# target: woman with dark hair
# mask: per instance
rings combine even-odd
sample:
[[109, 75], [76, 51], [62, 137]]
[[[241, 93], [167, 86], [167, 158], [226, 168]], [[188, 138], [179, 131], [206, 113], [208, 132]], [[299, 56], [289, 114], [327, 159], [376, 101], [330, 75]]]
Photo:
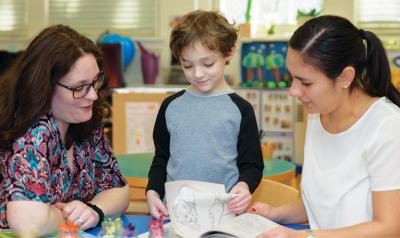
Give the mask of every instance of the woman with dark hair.
[[57, 230], [60, 224], [66, 220], [79, 225], [84, 230], [95, 226], [103, 220], [104, 216], [120, 214], [127, 208], [129, 201], [129, 188], [120, 171], [102, 127], [103, 114], [109, 110], [103, 96], [105, 87], [104, 78], [104, 67], [101, 53], [93, 42], [67, 26], [55, 25], [45, 29], [35, 38], [13, 66], [0, 80], [0, 174], [2, 178], [0, 185], [0, 228], [10, 228], [20, 236], [40, 236], [50, 234]]
[[293, 79], [289, 94], [298, 98], [309, 112], [304, 155], [304, 163], [301, 186], [302, 194], [299, 202], [274, 208], [265, 204], [258, 203], [253, 206], [257, 213], [280, 223], [292, 223], [309, 222], [311, 229], [307, 231], [295, 231], [280, 227], [263, 233], [260, 237], [400, 237], [400, 175], [398, 171], [400, 167], [400, 141], [398, 137], [400, 133], [400, 96], [391, 83], [389, 63], [383, 45], [374, 33], [357, 28], [348, 20], [335, 16], [322, 16], [307, 22], [294, 33], [289, 42], [287, 61], [288, 67]]

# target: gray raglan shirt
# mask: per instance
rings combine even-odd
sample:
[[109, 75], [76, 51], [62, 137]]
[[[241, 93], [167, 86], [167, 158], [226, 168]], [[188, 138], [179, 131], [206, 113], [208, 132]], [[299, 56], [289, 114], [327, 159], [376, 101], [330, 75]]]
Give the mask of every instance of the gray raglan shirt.
[[155, 149], [155, 155], [149, 173], [149, 180], [147, 189], [156, 190], [162, 198], [164, 194], [164, 185], [165, 181], [184, 180], [196, 180], [224, 184], [228, 192], [239, 180], [247, 183], [252, 193], [257, 187], [262, 177], [263, 163], [257, 125], [253, 108], [249, 103], [231, 90], [220, 93], [206, 95], [200, 94], [187, 90], [183, 90], [165, 99], [160, 108], [156, 121], [153, 134]]

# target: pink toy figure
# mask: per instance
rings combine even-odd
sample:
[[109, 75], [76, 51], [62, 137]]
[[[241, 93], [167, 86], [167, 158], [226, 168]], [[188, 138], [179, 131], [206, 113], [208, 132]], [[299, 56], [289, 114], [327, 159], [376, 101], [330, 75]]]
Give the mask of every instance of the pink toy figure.
[[166, 238], [163, 227], [163, 222], [162, 218], [158, 219], [160, 220], [154, 219], [149, 222], [149, 238]]

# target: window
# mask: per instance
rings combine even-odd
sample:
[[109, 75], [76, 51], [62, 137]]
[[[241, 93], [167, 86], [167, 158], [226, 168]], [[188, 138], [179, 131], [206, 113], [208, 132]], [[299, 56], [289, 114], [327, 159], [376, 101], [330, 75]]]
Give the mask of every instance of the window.
[[49, 24], [66, 24], [81, 32], [91, 36], [97, 36], [107, 30], [113, 33], [134, 36], [144, 36], [149, 37], [156, 36], [157, 8], [157, 0], [82, 0], [49, 0]]
[[272, 24], [277, 25], [292, 25], [296, 24], [297, 10], [308, 12], [313, 9], [317, 12], [321, 12], [322, 0], [301, 0], [303, 1], [295, 0], [252, 0], [245, 1], [243, 0], [220, 0], [220, 9], [229, 20], [238, 24], [241, 24], [245, 22], [245, 14], [247, 5], [249, 1], [251, 2], [251, 8], [250, 12], [251, 18], [250, 20], [252, 24], [264, 25], [268, 25]]
[[360, 27], [373, 31], [378, 34], [399, 34], [400, 22], [400, 1], [396, 0], [358, 0], [356, 5], [358, 22]]
[[6, 36], [7, 37], [25, 36], [27, 33], [27, 23], [26, 4], [26, 0], [0, 0], [0, 37]]
[[364, 23], [379, 22], [383, 23], [396, 22], [400, 22], [400, 1], [396, 0], [358, 0], [358, 13], [359, 17], [358, 18], [360, 23]]

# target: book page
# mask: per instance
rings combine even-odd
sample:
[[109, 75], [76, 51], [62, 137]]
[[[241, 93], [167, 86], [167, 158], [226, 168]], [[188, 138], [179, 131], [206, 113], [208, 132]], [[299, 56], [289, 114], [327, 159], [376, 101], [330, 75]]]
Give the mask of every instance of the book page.
[[[244, 213], [229, 220], [225, 222], [216, 229], [214, 231], [208, 232], [202, 235], [201, 238], [211, 237], [219, 233], [215, 231], [217, 231], [233, 235], [229, 237], [253, 238], [265, 231], [280, 225], [268, 219], [263, 217], [256, 214], [248, 213]], [[224, 235], [220, 237], [225, 237]], [[220, 236], [215, 236], [218, 237]], [[228, 237], [230, 236], [225, 236]]]
[[198, 237], [205, 232], [214, 229], [224, 222], [233, 218], [234, 214], [230, 213], [227, 207], [227, 203], [234, 195], [226, 193], [224, 185], [197, 181], [185, 180], [169, 182], [165, 184], [167, 206], [173, 228], [177, 234], [183, 237]]

